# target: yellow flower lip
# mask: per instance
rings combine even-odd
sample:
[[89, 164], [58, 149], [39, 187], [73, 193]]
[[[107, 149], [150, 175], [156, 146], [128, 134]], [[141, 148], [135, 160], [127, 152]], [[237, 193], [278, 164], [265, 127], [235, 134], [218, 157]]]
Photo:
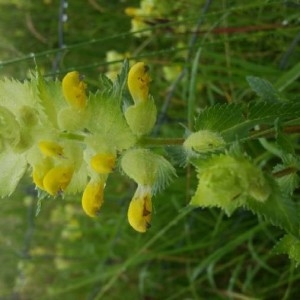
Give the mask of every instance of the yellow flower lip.
[[90, 163], [93, 170], [100, 174], [106, 174], [111, 173], [115, 166], [116, 159], [115, 155], [110, 153], [98, 153], [92, 157]]
[[128, 211], [128, 221], [132, 228], [139, 232], [144, 233], [151, 227], [152, 210], [151, 189], [149, 186], [138, 186], [138, 187], [130, 203]]
[[147, 101], [148, 100], [149, 92], [149, 86], [151, 79], [148, 72], [149, 71], [149, 67], [143, 62], [138, 62], [132, 66], [128, 74], [128, 88], [131, 95], [135, 103], [136, 104]]
[[69, 184], [72, 178], [74, 171], [74, 170], [73, 166], [69, 165], [59, 165], [54, 167], [48, 171], [43, 179], [43, 186], [44, 188], [50, 195], [55, 196], [59, 194], [65, 190]]
[[57, 143], [52, 141], [43, 140], [38, 143], [38, 144], [40, 151], [46, 156], [52, 157], [53, 156], [57, 156], [62, 157], [63, 155], [63, 147], [61, 146]]
[[62, 84], [63, 94], [65, 98], [70, 105], [76, 109], [81, 110], [83, 110], [86, 106], [87, 102], [86, 91], [86, 85], [82, 80], [83, 77], [77, 71], [73, 71], [66, 74], [62, 81]]
[[34, 166], [32, 172], [32, 178], [35, 185], [39, 188], [43, 190], [44, 190], [43, 180], [48, 171], [53, 167], [53, 163], [51, 159], [48, 157], [46, 157], [39, 163]]
[[105, 182], [100, 180], [96, 182], [89, 182], [86, 187], [83, 193], [82, 200], [82, 207], [86, 214], [91, 217], [93, 218], [97, 216], [103, 203], [104, 199], [103, 198]]

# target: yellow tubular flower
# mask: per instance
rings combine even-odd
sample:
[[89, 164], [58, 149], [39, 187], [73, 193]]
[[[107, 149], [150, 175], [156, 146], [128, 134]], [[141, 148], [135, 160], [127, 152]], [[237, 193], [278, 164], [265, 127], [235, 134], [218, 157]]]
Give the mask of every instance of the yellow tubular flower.
[[103, 180], [98, 182], [89, 182], [86, 187], [83, 193], [82, 200], [82, 205], [83, 209], [87, 215], [91, 217], [95, 217], [97, 216], [102, 205], [104, 200], [103, 197], [104, 188], [104, 184]]
[[142, 62], [137, 62], [139, 63], [134, 64], [131, 68], [128, 75], [128, 88], [131, 95], [135, 103], [136, 104], [147, 101], [148, 100], [149, 88], [149, 84], [151, 80], [151, 79], [148, 73], [149, 69], [149, 67]]
[[48, 171], [43, 180], [43, 186], [44, 188], [50, 195], [55, 196], [66, 189], [70, 182], [72, 178], [74, 172], [74, 168], [72, 166], [68, 165], [59, 165], [55, 167], [54, 167]]
[[63, 147], [58, 144], [58, 143], [50, 141], [40, 141], [38, 144], [40, 151], [46, 156], [52, 157], [53, 156], [58, 156], [62, 157], [63, 155]]
[[79, 72], [75, 71], [73, 71], [66, 74], [62, 81], [62, 84], [63, 94], [65, 98], [71, 106], [79, 110], [81, 110], [85, 108], [87, 102], [86, 91], [86, 84], [81, 80]]
[[91, 158], [91, 161], [90, 161], [92, 169], [98, 173], [103, 174], [107, 174], [111, 172], [115, 166], [116, 159], [115, 155], [108, 153], [99, 153], [97, 154]]
[[44, 189], [43, 180], [48, 171], [53, 167], [53, 164], [50, 158], [46, 157], [48, 158], [43, 159], [41, 162], [33, 167], [32, 176], [33, 181], [38, 188], [43, 189]]
[[142, 233], [146, 232], [150, 225], [152, 213], [151, 189], [151, 187], [139, 186], [130, 203], [128, 211], [128, 220], [130, 225], [137, 231]]

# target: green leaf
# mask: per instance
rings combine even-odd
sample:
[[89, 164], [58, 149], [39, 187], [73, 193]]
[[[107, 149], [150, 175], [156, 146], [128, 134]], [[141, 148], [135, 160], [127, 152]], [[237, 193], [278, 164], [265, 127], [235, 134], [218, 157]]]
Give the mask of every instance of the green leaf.
[[124, 89], [127, 84], [127, 77], [129, 70], [129, 63], [127, 59], [123, 62], [122, 69], [121, 68], [120, 74], [118, 74], [116, 79], [113, 83], [112, 99], [113, 97], [119, 103], [121, 103]]
[[278, 119], [283, 120], [295, 117], [295, 118], [299, 117], [300, 111], [300, 103], [297, 99], [296, 101], [283, 102], [279, 103], [272, 103], [264, 101], [254, 101], [250, 102], [246, 111], [248, 121], [253, 125], [256, 124], [266, 123], [264, 124], [272, 124]]
[[290, 154], [288, 155], [284, 155], [282, 158], [284, 163], [276, 165], [273, 170], [273, 174], [276, 174], [277, 176], [276, 180], [279, 185], [282, 192], [286, 194], [291, 196], [298, 187], [299, 187], [300, 183], [300, 178], [298, 174], [297, 173], [300, 169], [300, 162], [298, 158], [295, 156]]
[[113, 82], [104, 74], [100, 74], [99, 79], [99, 92], [102, 96], [107, 98], [111, 96], [113, 89]]
[[40, 104], [46, 116], [47, 120], [51, 123], [53, 127], [58, 128], [57, 117], [57, 113], [62, 108], [67, 106], [64, 99], [61, 88], [61, 83], [58, 81], [45, 81], [41, 74], [38, 73], [37, 81], [38, 95], [40, 99], [39, 105]]
[[195, 121], [195, 130], [209, 130], [219, 132], [227, 142], [233, 141], [245, 137], [250, 129], [254, 128], [257, 125], [274, 125], [275, 122], [288, 120], [299, 117], [300, 113], [300, 103], [297, 99], [292, 101], [276, 102], [270, 103], [270, 101], [250, 101], [247, 106], [242, 104], [218, 104], [207, 108], [200, 112]]
[[118, 103], [112, 99], [103, 97], [100, 93], [90, 96], [90, 100], [88, 108], [88, 115], [89, 115], [86, 127], [92, 134], [96, 134], [102, 137], [102, 140], [106, 143], [111, 146], [116, 150], [121, 150], [126, 149], [130, 147], [134, 144], [136, 139], [128, 126], [126, 121], [123, 115], [120, 107]]
[[300, 240], [294, 236], [290, 234], [286, 234], [275, 246], [273, 250], [276, 254], [287, 254], [290, 259], [294, 261], [295, 261], [296, 265], [298, 266], [300, 262]]
[[252, 76], [251, 76], [246, 77], [246, 78], [251, 88], [262, 100], [270, 102], [276, 102], [281, 101], [281, 98], [279, 94], [270, 82], [264, 79], [258, 77]]
[[26, 171], [27, 163], [24, 155], [16, 154], [12, 152], [5, 152], [0, 155], [0, 170], [1, 168], [0, 176], [0, 197], [8, 196], [12, 194], [20, 180]]
[[238, 104], [225, 104], [221, 105], [217, 104], [217, 105], [212, 106], [205, 109], [198, 115], [195, 121], [195, 127], [196, 131], [201, 130], [209, 130], [218, 132], [222, 133], [224, 139], [234, 139], [235, 137], [234, 135], [238, 133], [236, 130], [230, 130], [245, 121], [242, 109], [242, 105]]
[[278, 185], [275, 180], [268, 176], [268, 182], [271, 187], [272, 192], [268, 199], [264, 202], [260, 202], [250, 198], [249, 197], [245, 203], [245, 208], [251, 210], [253, 213], [263, 217], [266, 221], [285, 230], [285, 231], [299, 237], [299, 219], [298, 206], [288, 197], [282, 193]]
[[282, 152], [286, 153], [295, 154], [295, 146], [293, 142], [292, 143], [292, 138], [288, 135], [284, 133], [280, 125], [281, 125], [280, 122], [275, 122], [276, 141], [276, 143], [278, 147]]

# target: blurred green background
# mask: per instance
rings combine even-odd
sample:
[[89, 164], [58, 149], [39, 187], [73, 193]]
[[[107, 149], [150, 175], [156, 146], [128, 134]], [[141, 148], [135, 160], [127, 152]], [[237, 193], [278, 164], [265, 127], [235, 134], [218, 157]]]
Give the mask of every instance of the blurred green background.
[[[1, 200], [0, 221], [0, 299], [89, 299], [177, 300], [200, 299], [298, 299], [300, 295], [300, 272], [284, 255], [276, 255], [271, 251], [274, 244], [284, 233], [268, 225], [248, 212], [238, 211], [230, 219], [217, 209], [186, 209], [187, 203], [197, 187], [196, 174], [192, 168], [184, 169], [177, 167], [178, 177], [165, 191], [154, 198], [154, 212], [152, 228], [145, 234], [136, 233], [127, 224], [126, 210], [136, 186], [118, 173], [111, 175], [106, 189], [105, 204], [97, 220], [87, 218], [81, 210], [80, 196], [38, 201], [34, 187], [29, 180], [24, 179], [12, 197]], [[37, 64], [45, 76], [61, 78], [67, 71], [75, 69], [84, 74], [90, 89], [97, 89], [100, 73], [113, 76], [120, 69], [120, 63], [126, 56], [131, 61], [144, 60], [150, 65], [152, 79], [151, 92], [161, 113], [155, 136], [182, 137], [184, 130], [182, 124], [187, 125], [188, 99], [191, 95], [190, 75], [196, 51], [201, 49], [198, 71], [192, 92], [196, 100], [195, 113], [205, 106], [219, 103], [247, 101], [254, 98], [244, 78], [249, 75], [260, 76], [272, 82], [283, 72], [293, 67], [299, 60], [299, 39], [300, 1], [236, 1], [232, 0], [206, 1], [202, 0], [156, 1], [117, 1], [89, 0], [69, 1], [68, 6], [63, 8], [64, 1], [52, 0], [0, 0], [0, 76], [24, 80]], [[299, 90], [299, 82], [294, 82], [286, 92], [287, 97], [294, 97]], [[249, 145], [249, 152], [256, 156], [263, 151], [254, 143]]]

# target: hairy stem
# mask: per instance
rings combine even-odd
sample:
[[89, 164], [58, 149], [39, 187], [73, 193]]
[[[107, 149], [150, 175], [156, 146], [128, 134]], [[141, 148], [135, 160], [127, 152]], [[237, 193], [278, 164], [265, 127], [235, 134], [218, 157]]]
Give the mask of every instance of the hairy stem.
[[182, 145], [185, 139], [183, 138], [156, 138], [144, 137], [140, 139], [137, 144], [141, 146], [156, 147], [165, 146], [169, 146]]

